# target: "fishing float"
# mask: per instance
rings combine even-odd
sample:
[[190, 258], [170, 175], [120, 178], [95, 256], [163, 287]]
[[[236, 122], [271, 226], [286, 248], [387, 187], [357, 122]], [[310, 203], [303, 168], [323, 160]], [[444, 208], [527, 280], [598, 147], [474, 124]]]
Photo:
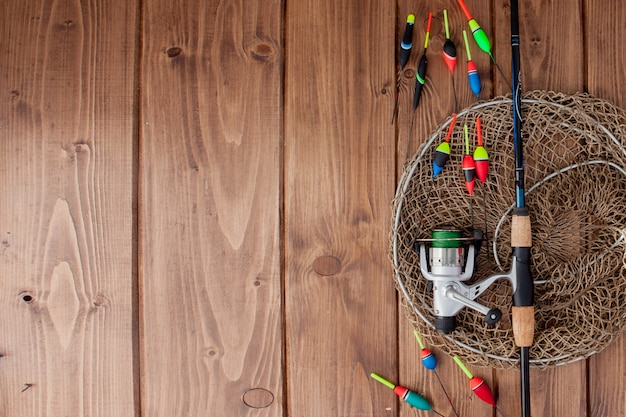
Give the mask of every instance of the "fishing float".
[[442, 51], [442, 55], [445, 63], [450, 72], [451, 76], [453, 91], [455, 106], [455, 112], [458, 112], [458, 104], [457, 97], [454, 80], [454, 70], [456, 65], [457, 59], [456, 46], [450, 37], [447, 10], [443, 8], [444, 25], [445, 29], [446, 39], [443, 45]]
[[414, 329], [414, 334], [417, 340], [421, 350], [420, 355], [421, 361], [425, 368], [432, 371], [436, 377], [437, 380], [444, 393], [445, 396], [450, 404], [455, 415], [459, 417], [459, 415], [456, 410], [448, 393], [445, 388], [441, 379], [436, 369], [437, 362], [436, 358], [432, 352], [428, 349], [426, 349], [424, 344], [421, 339], [418, 332]]
[[483, 145], [482, 126], [480, 117], [476, 117], [476, 122], [477, 145], [474, 151], [473, 156], [475, 163], [476, 177], [480, 182], [483, 186], [485, 182], [488, 175], [489, 165], [489, 156], [487, 151]]
[[475, 162], [472, 155], [470, 154], [468, 126], [465, 123], [464, 127], [465, 147], [466, 151], [465, 155], [462, 161], [462, 168], [464, 176], [466, 188], [469, 194], [470, 198], [470, 212], [472, 227], [473, 229], [474, 225], [473, 207], [472, 200], [473, 192], [475, 184], [475, 174], [476, 170], [475, 166]]
[[429, 12], [427, 27], [425, 36], [424, 49], [421, 57], [419, 61], [416, 73], [416, 78], [414, 90], [413, 105], [413, 111], [409, 128], [405, 160], [408, 159], [408, 155], [409, 151], [412, 132], [416, 111], [419, 104], [423, 88], [426, 78], [426, 73], [428, 62], [426, 54], [428, 46], [432, 19], [432, 12]]
[[405, 387], [394, 384], [375, 373], [371, 373], [371, 377], [387, 387], [393, 390], [396, 395], [402, 400], [406, 402], [411, 406], [419, 410], [430, 411], [442, 417], [444, 416], [432, 408], [432, 407], [426, 398], [413, 391], [412, 391]]
[[471, 91], [476, 95], [477, 100], [479, 99], [479, 95], [482, 89], [482, 87], [479, 74], [476, 66], [472, 59], [470, 48], [468, 41], [467, 34], [465, 30], [463, 30], [464, 43], [465, 45], [467, 56], [467, 71], [468, 79]]
[[486, 187], [486, 181], [489, 169], [489, 155], [483, 144], [482, 126], [480, 117], [476, 117], [476, 129], [477, 145], [474, 151], [473, 156], [475, 164], [475, 175], [482, 187], [484, 215], [484, 220], [485, 236], [487, 243], [486, 248], [488, 257], [490, 257], [489, 240], [488, 236], [487, 223]]
[[497, 63], [492, 51], [491, 43], [486, 33], [478, 23], [472, 16], [463, 0], [457, 0], [458, 3], [466, 17], [468, 21], [468, 25], [472, 33], [474, 40], [481, 50], [488, 54], [491, 59], [498, 69], [500, 73], [507, 82], [508, 84], [508, 79], [507, 79], [498, 63]]
[[392, 113], [391, 124], [393, 124], [395, 117], [397, 113], [401, 83], [403, 75], [403, 70], [410, 58], [412, 46], [412, 40], [415, 17], [413, 14], [408, 14], [406, 22], [405, 31], [400, 45], [399, 56], [399, 64], [400, 68], [397, 79], [397, 84], [394, 108]]
[[413, 109], [415, 110], [419, 104], [423, 87], [425, 83], [427, 65], [428, 63], [426, 54], [428, 46], [432, 20], [432, 12], [429, 12], [427, 27], [425, 36], [424, 49], [421, 57], [419, 61], [418, 67], [416, 73], [416, 81], [414, 91]]
[[491, 43], [488, 37], [485, 32], [475, 19], [472, 16], [463, 0], [457, 0], [458, 3], [466, 17], [468, 21], [468, 25], [476, 42], [480, 49], [486, 53], [495, 61], [491, 51]]
[[451, 148], [449, 143], [456, 121], [458, 115], [454, 112], [444, 141], [439, 144], [436, 148], [432, 163], [433, 173], [433, 181], [441, 172], [449, 159], [451, 152]]
[[468, 378], [470, 387], [474, 394], [480, 399], [493, 407], [503, 416], [505, 415], [502, 412], [497, 406], [492, 392], [485, 380], [472, 374], [459, 357], [455, 355], [453, 358], [454, 360]]
[[522, 417], [530, 417], [530, 348], [533, 344], [534, 332], [534, 284], [530, 268], [531, 262], [532, 233], [529, 212], [525, 204], [524, 173], [522, 122], [522, 105], [521, 88], [519, 18], [518, 0], [511, 0], [510, 6], [511, 16], [512, 96], [513, 139], [515, 172], [515, 207], [513, 211], [511, 226], [512, 270], [516, 272], [517, 286], [513, 295], [512, 320], [512, 325], [515, 343], [519, 347], [520, 357], [520, 375], [521, 409]]

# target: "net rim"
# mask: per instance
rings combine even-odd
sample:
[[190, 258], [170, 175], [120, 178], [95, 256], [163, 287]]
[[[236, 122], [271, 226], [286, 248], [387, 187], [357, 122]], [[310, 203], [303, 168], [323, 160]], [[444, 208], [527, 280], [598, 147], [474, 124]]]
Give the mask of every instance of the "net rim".
[[[397, 286], [411, 310], [416, 315], [428, 326], [434, 330], [434, 325], [416, 306], [405, 284], [401, 271], [398, 248], [398, 232], [400, 224], [402, 209], [408, 188], [418, 166], [417, 162], [421, 161], [432, 144], [450, 124], [454, 119], [450, 116], [440, 125], [420, 147], [417, 153], [411, 160], [411, 165], [404, 169], [397, 186], [394, 198], [394, 211], [392, 219], [392, 260], [394, 271], [394, 278]], [[626, 149], [622, 147], [619, 141], [603, 123], [595, 119], [579, 109], [544, 99], [528, 98], [534, 94], [562, 94], [536, 90], [526, 93], [522, 100], [522, 104], [535, 104], [549, 106], [570, 112], [575, 112], [597, 128], [613, 142], [626, 158]], [[575, 355], [575, 353], [568, 353], [547, 358], [535, 358], [530, 360], [532, 365], [541, 367], [550, 364], [559, 366], [579, 361], [595, 354], [599, 350], [592, 350], [583, 355]], [[511, 365], [516, 363], [518, 359], [490, 353], [477, 348], [446, 334], [441, 334], [442, 337], [471, 352]], [[493, 99], [476, 103], [456, 113], [458, 118], [485, 108], [503, 105], [512, 105], [512, 99], [508, 96], [501, 96]], [[617, 169], [626, 177], [626, 170], [611, 161], [587, 161], [587, 164], [605, 163]], [[536, 187], [561, 172], [556, 171], [550, 174], [541, 181], [536, 183], [531, 187]], [[479, 347], [488, 347], [475, 339], [467, 337], [466, 339]], [[575, 97], [592, 98], [589, 94], [579, 94]], [[498, 225], [507, 217], [505, 213]], [[526, 193], [531, 192], [533, 188], [529, 188]], [[562, 169], [571, 169], [573, 165]], [[625, 238], [623, 233], [620, 239]]]

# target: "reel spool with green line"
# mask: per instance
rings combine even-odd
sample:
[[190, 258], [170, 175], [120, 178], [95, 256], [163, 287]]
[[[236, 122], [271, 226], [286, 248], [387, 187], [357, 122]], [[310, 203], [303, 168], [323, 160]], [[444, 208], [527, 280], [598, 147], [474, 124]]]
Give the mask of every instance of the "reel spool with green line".
[[[437, 331], [447, 334], [453, 332], [456, 327], [456, 316], [464, 307], [468, 307], [484, 315], [486, 324], [494, 325], [501, 318], [502, 314], [498, 308], [490, 308], [474, 301], [492, 283], [499, 279], [509, 279], [515, 286], [515, 279], [505, 274], [496, 274], [469, 285], [463, 284], [473, 276], [476, 248], [480, 248], [482, 241], [482, 231], [471, 238], [463, 238], [462, 232], [453, 226], [435, 228], [432, 232], [430, 239], [417, 239], [421, 262], [421, 275], [429, 281], [428, 288], [433, 293], [433, 310], [435, 317], [434, 326]], [[463, 241], [470, 242], [464, 245]]]
[[460, 248], [461, 246], [462, 232], [459, 230], [451, 228], [439, 228], [433, 230], [431, 235], [433, 240], [432, 245], [433, 248]]

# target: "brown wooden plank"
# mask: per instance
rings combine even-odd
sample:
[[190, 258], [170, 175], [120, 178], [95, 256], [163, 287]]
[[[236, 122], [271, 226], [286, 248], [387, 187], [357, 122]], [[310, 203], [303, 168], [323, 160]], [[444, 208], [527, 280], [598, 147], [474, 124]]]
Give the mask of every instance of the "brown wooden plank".
[[[586, 41], [587, 90], [590, 94], [610, 101], [621, 108], [626, 110], [626, 88], [624, 84], [623, 68], [626, 63], [626, 45], [623, 41], [626, 31], [624, 24], [626, 17], [626, 6], [621, 2], [609, 2], [601, 8], [589, 1], [584, 2], [586, 17], [585, 25]], [[626, 361], [626, 339], [622, 333], [621, 337], [601, 352], [588, 359], [589, 369], [589, 417], [612, 416], [626, 416]]]
[[132, 416], [136, 412], [133, 338], [133, 145], [134, 47], [136, 40], [136, 1], [118, 2], [92, 1], [45, 2], [26, 0], [17, 2], [4, 2], [0, 7], [0, 47], [4, 56], [0, 63], [2, 102], [0, 109], [0, 227], [2, 246], [0, 254], [0, 399], [3, 416]]
[[395, 88], [393, 2], [378, 0], [355, 2], [322, 2], [301, 0], [287, 3], [285, 98], [285, 216], [287, 352], [289, 415], [314, 417], [395, 415], [396, 401], [394, 393], [368, 377], [372, 371], [391, 379], [397, 379], [397, 341], [396, 300], [387, 253], [388, 229], [394, 186], [394, 138], [390, 118]]
[[[584, 416], [586, 412], [587, 397], [586, 392], [586, 362], [582, 360], [577, 362], [555, 368], [549, 368], [545, 370], [531, 369], [530, 377], [531, 395], [531, 411], [533, 416], [566, 416], [577, 415]], [[497, 371], [497, 379], [499, 398], [499, 406], [506, 417], [520, 415], [519, 371]]]
[[141, 142], [141, 207], [142, 371], [142, 409], [146, 416], [239, 416], [250, 415], [279, 416], [283, 414], [280, 238], [281, 134], [281, 1], [244, 2], [147, 0], [143, 2], [143, 108]]
[[[584, 66], [582, 59], [584, 49], [582, 28], [582, 5], [576, 0], [548, 3], [537, 0], [519, 2], [520, 34], [520, 50], [522, 78], [522, 92], [538, 89], [570, 93], [582, 91], [584, 84]], [[512, 88], [509, 84], [511, 77], [510, 15], [508, 2], [501, 4], [495, 1], [496, 35], [497, 43], [494, 49], [494, 54], [507, 78], [505, 82], [500, 74], [495, 74], [497, 80], [495, 94], [509, 94]]]
[[[557, 4], [534, 0], [519, 2], [520, 46], [522, 91], [541, 89], [571, 93], [582, 90], [584, 86], [584, 70], [580, 60], [580, 55], [571, 51], [582, 51], [583, 45], [582, 31], [580, 31], [582, 14], [580, 2], [573, 0]], [[561, 416], [584, 415], [586, 404], [586, 361], [579, 361], [569, 365], [543, 370], [531, 369], [531, 411], [534, 416]], [[510, 81], [511, 65], [510, 26], [510, 12], [508, 3], [502, 4], [495, 2], [495, 22], [498, 45], [495, 56]], [[519, 371], [496, 371], [496, 378], [499, 394], [499, 406], [507, 417], [520, 415], [520, 404]], [[496, 94], [505, 94], [510, 92], [510, 85], [502, 81], [502, 77], [496, 74]], [[532, 120], [526, 120], [525, 123], [532, 124]]]
[[619, 339], [597, 354], [588, 359], [589, 372], [588, 376], [589, 384], [588, 414], [590, 417], [613, 416], [621, 416], [626, 415], [626, 400], [623, 393], [626, 392], [626, 349], [623, 332]]

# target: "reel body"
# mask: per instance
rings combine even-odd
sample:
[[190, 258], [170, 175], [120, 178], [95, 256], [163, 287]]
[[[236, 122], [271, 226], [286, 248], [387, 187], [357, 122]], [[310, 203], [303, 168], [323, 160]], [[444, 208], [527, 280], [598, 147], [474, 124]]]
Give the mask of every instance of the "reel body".
[[429, 287], [433, 292], [433, 308], [435, 316], [435, 328], [442, 333], [452, 333], [456, 327], [456, 315], [465, 307], [471, 308], [485, 315], [485, 321], [489, 324], [494, 324], [498, 322], [503, 314], [496, 308], [490, 308], [479, 303], [474, 300], [494, 282], [499, 279], [507, 279], [512, 282], [514, 292], [516, 285], [515, 274], [494, 274], [471, 285], [463, 283], [472, 277], [476, 255], [482, 241], [482, 232], [476, 230], [473, 238], [464, 238], [461, 231], [452, 227], [443, 226], [432, 230], [431, 239], [417, 240], [415, 245], [419, 244], [420, 266], [422, 275], [429, 280]]

